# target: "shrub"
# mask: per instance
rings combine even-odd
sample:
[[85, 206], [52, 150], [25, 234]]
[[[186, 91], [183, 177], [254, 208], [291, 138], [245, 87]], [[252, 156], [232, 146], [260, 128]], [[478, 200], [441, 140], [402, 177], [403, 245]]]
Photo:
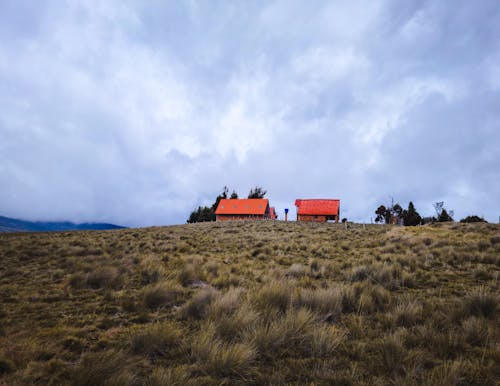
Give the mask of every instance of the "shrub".
[[460, 220], [460, 223], [473, 223], [482, 222], [486, 223], [487, 221], [483, 218], [476, 215], [470, 215]]
[[153, 286], [147, 287], [143, 290], [142, 295], [144, 303], [147, 307], [151, 309], [155, 309], [159, 307], [173, 304], [177, 299], [179, 292], [176, 287], [173, 286], [166, 283], [161, 283]]
[[175, 325], [171, 323], [159, 323], [146, 326], [131, 335], [131, 349], [133, 353], [143, 355], [151, 359], [158, 357], [172, 357], [178, 354], [182, 348], [182, 331]]

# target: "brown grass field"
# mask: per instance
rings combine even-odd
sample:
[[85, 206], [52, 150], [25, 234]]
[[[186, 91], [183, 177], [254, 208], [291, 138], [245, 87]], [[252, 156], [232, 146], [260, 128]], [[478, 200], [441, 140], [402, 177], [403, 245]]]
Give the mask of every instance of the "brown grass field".
[[103, 231], [47, 233], [0, 234], [0, 385], [54, 384], [91, 385], [420, 385], [498, 385], [500, 381], [500, 226], [491, 224], [443, 224], [407, 228], [375, 225], [309, 224], [274, 222], [231, 222]]

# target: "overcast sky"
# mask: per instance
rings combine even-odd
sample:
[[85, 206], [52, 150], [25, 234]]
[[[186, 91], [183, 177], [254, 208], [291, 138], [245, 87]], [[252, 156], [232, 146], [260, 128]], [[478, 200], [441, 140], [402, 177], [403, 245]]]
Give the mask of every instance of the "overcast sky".
[[460, 1], [187, 1], [42, 1], [0, 0], [0, 215], [35, 220], [106, 221], [128, 226], [158, 225], [184, 223], [194, 207], [211, 204], [224, 185], [245, 197], [254, 185], [263, 186], [282, 219], [284, 208], [290, 208], [294, 217], [295, 198], [340, 198], [342, 216], [354, 221], [370, 221], [377, 206], [395, 201], [406, 207], [411, 199], [422, 216], [434, 214], [433, 202], [444, 201], [446, 208], [454, 210], [456, 219], [475, 213], [497, 223], [500, 213], [500, 4], [498, 0]]

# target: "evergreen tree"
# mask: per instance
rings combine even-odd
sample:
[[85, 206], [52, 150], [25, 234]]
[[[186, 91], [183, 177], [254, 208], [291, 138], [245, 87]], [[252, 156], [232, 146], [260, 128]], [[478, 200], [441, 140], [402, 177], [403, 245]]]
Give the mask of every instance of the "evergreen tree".
[[212, 207], [213, 212], [215, 213], [215, 209], [216, 210], [221, 199], [227, 199], [227, 196], [229, 191], [226, 185], [225, 187], [224, 185], [222, 193], [217, 196], [215, 201]]
[[415, 226], [420, 224], [422, 219], [418, 212], [416, 210], [414, 206], [413, 202], [410, 201], [409, 205], [407, 210], [403, 211], [403, 215], [402, 213], [404, 224], [406, 226]]
[[259, 199], [264, 198], [264, 197], [267, 192], [268, 191], [263, 190], [263, 188], [261, 187], [256, 186], [256, 187], [250, 190], [248, 197], [250, 199]]
[[215, 215], [214, 211], [210, 208], [205, 206], [206, 207], [204, 207], [199, 206], [197, 210], [193, 211], [190, 215], [189, 219], [186, 221], [189, 223], [204, 222], [211, 221], [215, 221]]
[[440, 216], [439, 214], [438, 222], [452, 222], [454, 221], [452, 217], [450, 216], [446, 210], [447, 209], [443, 209], [441, 212]]
[[[203, 222], [210, 221], [215, 221], [216, 217], [215, 212], [219, 203], [221, 199], [227, 199], [228, 191], [228, 187], [224, 186], [222, 193], [217, 196], [214, 203], [211, 207], [199, 207], [191, 213], [187, 221], [189, 223]], [[234, 191], [233, 194], [237, 194]]]
[[387, 223], [387, 215], [388, 211], [390, 216], [390, 213], [384, 205], [380, 205], [375, 212], [376, 216], [375, 221], [376, 223], [380, 223], [384, 222]]
[[231, 194], [230, 199], [238, 199], [238, 195], [233, 189], [233, 192]]

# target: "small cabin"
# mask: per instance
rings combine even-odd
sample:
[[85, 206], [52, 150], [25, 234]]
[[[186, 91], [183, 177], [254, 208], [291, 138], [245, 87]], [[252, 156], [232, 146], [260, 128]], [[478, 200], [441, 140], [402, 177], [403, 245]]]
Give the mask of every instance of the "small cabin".
[[271, 219], [271, 212], [268, 199], [221, 199], [215, 211], [216, 217], [216, 221], [247, 220], [262, 220]]
[[296, 199], [295, 204], [297, 208], [297, 221], [312, 222], [323, 222], [332, 221], [339, 222], [340, 200], [338, 199]]

